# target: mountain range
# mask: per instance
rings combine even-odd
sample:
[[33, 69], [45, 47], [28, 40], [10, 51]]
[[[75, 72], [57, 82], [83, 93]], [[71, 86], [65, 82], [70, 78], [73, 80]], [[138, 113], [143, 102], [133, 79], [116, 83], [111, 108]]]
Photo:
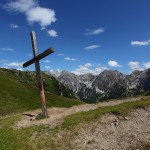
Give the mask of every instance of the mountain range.
[[[80, 103], [73, 98], [77, 98], [83, 101], [90, 102], [90, 103], [107, 99], [114, 98], [122, 98], [128, 96], [136, 95], [140, 94], [144, 92], [150, 93], [150, 69], [142, 71], [133, 71], [130, 75], [126, 75], [122, 73], [115, 70], [106, 70], [102, 72], [96, 76], [91, 74], [77, 75], [73, 73], [66, 71], [42, 72], [44, 88], [46, 93], [47, 101], [48, 106], [58, 106], [62, 105], [67, 106], [71, 105], [75, 103]], [[0, 113], [4, 108], [6, 113], [14, 111], [19, 111], [20, 107], [23, 110], [37, 108], [40, 106], [38, 101], [39, 97], [38, 92], [35, 72], [31, 71], [21, 71], [10, 69], [4, 69], [0, 68]], [[8, 107], [8, 109], [5, 108]]]
[[77, 75], [73, 73], [66, 71], [61, 71], [45, 72], [48, 74], [55, 77], [56, 79], [62, 83], [67, 87], [74, 92], [75, 96], [80, 99], [85, 101], [92, 102], [99, 101], [104, 99], [117, 98], [123, 98], [123, 97], [136, 95], [145, 92], [149, 92], [150, 90], [150, 69], [146, 69], [148, 70], [140, 71], [133, 71], [130, 75], [126, 75], [118, 71], [114, 70], [106, 70], [102, 72], [98, 75], [96, 76], [91, 74]]

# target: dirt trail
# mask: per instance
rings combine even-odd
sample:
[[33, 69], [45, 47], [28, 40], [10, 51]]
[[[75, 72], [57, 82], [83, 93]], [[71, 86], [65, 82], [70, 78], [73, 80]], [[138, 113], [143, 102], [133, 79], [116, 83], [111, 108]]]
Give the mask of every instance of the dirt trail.
[[[35, 125], [47, 125], [51, 128], [54, 128], [59, 125], [63, 123], [63, 120], [66, 116], [77, 113], [77, 112], [93, 110], [98, 108], [100, 107], [111, 106], [118, 105], [125, 102], [132, 101], [137, 101], [141, 99], [141, 97], [136, 97], [138, 98], [132, 98], [121, 100], [117, 100], [113, 101], [103, 102], [95, 104], [85, 104], [77, 106], [74, 106], [70, 108], [54, 108], [56, 107], [50, 108], [48, 110], [49, 118], [41, 120], [35, 120], [35, 117], [31, 117], [27, 115], [23, 115], [20, 121], [17, 122], [14, 127], [17, 128], [27, 127]], [[41, 110], [34, 110], [36, 111], [25, 112], [22, 114], [30, 114], [36, 116], [40, 113]]]

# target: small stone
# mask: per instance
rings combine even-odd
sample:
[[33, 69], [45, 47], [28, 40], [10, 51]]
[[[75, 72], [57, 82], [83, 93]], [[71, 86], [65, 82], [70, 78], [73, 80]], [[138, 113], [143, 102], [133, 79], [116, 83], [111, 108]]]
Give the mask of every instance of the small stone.
[[125, 120], [130, 120], [130, 118], [128, 117], [124, 117]]
[[115, 124], [115, 126], [118, 126], [119, 124], [120, 123], [116, 121]]
[[117, 118], [122, 119], [122, 117], [120, 116]]
[[114, 123], [111, 123], [111, 126], [114, 126]]

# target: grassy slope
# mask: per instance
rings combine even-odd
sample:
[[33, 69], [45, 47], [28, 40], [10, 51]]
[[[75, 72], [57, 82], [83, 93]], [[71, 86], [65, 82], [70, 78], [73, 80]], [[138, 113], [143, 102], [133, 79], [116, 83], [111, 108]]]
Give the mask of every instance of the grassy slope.
[[[59, 82], [52, 76], [46, 75], [46, 74], [42, 72], [43, 82], [45, 91], [47, 91], [58, 95], [62, 95], [60, 94], [63, 93], [63, 96], [70, 98], [75, 98], [73, 93], [70, 89], [66, 88], [63, 84]], [[26, 71], [24, 72], [17, 70], [4, 69], [0, 68], [0, 75], [5, 73], [6, 77], [8, 76], [21, 83], [32, 86], [37, 87], [36, 77], [35, 72], [31, 71]]]
[[[34, 84], [35, 81], [33, 80], [29, 82], [30, 84], [21, 83], [20, 81], [16, 79], [15, 75], [7, 71], [4, 71], [0, 69], [0, 115], [5, 115], [10, 113], [23, 111], [30, 110], [38, 108], [40, 108], [40, 100], [38, 90]], [[46, 92], [47, 106], [50, 107], [70, 107], [74, 105], [77, 105], [83, 103], [78, 100], [68, 98], [56, 95], [54, 91], [54, 93]], [[49, 86], [53, 83], [48, 83], [49, 85]], [[20, 80], [25, 81], [25, 78], [24, 80], [20, 79]], [[53, 90], [57, 90], [55, 89], [53, 88]]]
[[[69, 144], [69, 140], [65, 141], [66, 139], [70, 139], [74, 131], [73, 132], [75, 126], [80, 127], [79, 125], [83, 123], [90, 123], [90, 121], [93, 121], [97, 119], [103, 114], [110, 112], [114, 112], [121, 115], [130, 111], [133, 109], [145, 106], [150, 106], [150, 99], [148, 98], [149, 99], [144, 99], [137, 102], [128, 102], [115, 106], [105, 107], [94, 110], [92, 110], [88, 112], [82, 112], [66, 117], [65, 121], [62, 126], [52, 130], [47, 127], [49, 126], [37, 126], [19, 129], [13, 129], [12, 127], [15, 121], [16, 121], [21, 117], [19, 116], [14, 116], [6, 118], [0, 120], [0, 149], [10, 150], [23, 150], [27, 149], [31, 150], [50, 149], [61, 149], [61, 144]], [[59, 141], [58, 134], [60, 131], [62, 134], [62, 130], [69, 130], [71, 131], [69, 135], [65, 134], [68, 137], [62, 138], [64, 140]], [[36, 135], [35, 137], [32, 135]]]

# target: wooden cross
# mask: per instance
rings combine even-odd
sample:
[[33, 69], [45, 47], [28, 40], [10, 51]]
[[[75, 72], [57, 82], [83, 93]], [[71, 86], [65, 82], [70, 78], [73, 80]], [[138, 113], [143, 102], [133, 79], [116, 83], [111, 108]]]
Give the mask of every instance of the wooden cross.
[[36, 41], [36, 36], [34, 31], [32, 31], [31, 34], [32, 47], [33, 51], [33, 55], [34, 57], [30, 60], [23, 64], [23, 67], [26, 67], [34, 63], [35, 63], [36, 74], [38, 85], [40, 96], [41, 105], [42, 109], [42, 115], [45, 115], [43, 116], [48, 117], [48, 115], [46, 107], [46, 102], [45, 98], [44, 89], [43, 85], [42, 78], [40, 70], [40, 65], [39, 60], [54, 52], [54, 49], [52, 48], [50, 48], [46, 50], [42, 53], [38, 55], [38, 51]]

